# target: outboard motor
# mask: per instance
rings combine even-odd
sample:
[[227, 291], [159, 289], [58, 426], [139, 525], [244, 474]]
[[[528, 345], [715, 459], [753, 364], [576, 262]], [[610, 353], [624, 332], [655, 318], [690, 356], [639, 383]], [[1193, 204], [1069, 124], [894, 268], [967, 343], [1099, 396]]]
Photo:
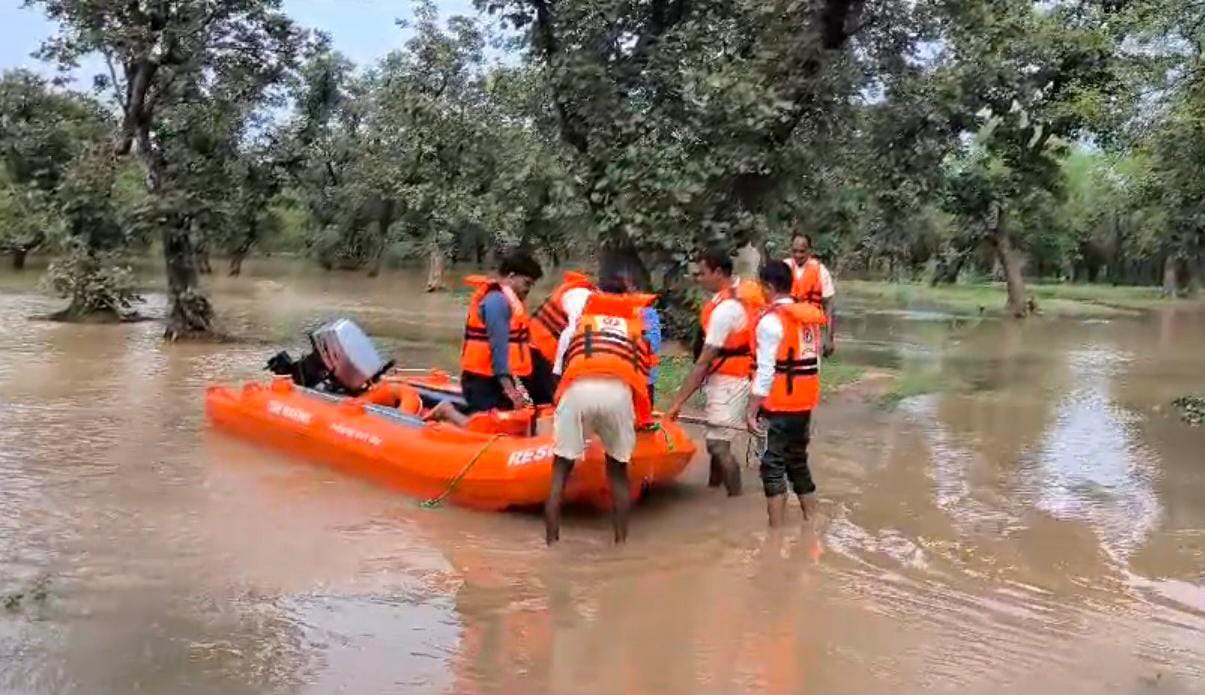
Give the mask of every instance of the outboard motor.
[[290, 376], [298, 385], [352, 395], [361, 393], [381, 378], [394, 364], [393, 360], [385, 361], [365, 333], [352, 320], [340, 319], [324, 325], [309, 334], [312, 351], [295, 360], [284, 350], [268, 360], [266, 369], [275, 374]]

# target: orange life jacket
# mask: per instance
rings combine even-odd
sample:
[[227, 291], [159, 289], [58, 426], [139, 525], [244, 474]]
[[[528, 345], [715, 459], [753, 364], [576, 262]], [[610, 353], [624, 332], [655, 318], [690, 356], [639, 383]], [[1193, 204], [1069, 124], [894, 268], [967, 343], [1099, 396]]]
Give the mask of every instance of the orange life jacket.
[[531, 347], [541, 353], [550, 363], [555, 361], [558, 342], [568, 323], [568, 317], [563, 306], [564, 295], [570, 290], [580, 288], [595, 290], [594, 284], [585, 274], [568, 270], [564, 275], [564, 281], [537, 309], [532, 316], [531, 327]]
[[823, 287], [821, 277], [821, 265], [818, 259], [811, 257], [800, 267], [793, 258], [788, 257], [785, 261], [792, 272], [793, 279], [791, 295], [798, 302], [806, 302], [821, 308], [823, 300]]
[[642, 309], [654, 299], [653, 295], [631, 294], [610, 294], [595, 292], [588, 298], [574, 333], [563, 358], [562, 375], [556, 396], [558, 402], [569, 385], [580, 378], [604, 376], [621, 379], [631, 390], [637, 426], [644, 426], [652, 421], [652, 406], [648, 396], [649, 350], [644, 334]]
[[[819, 362], [821, 339], [821, 328], [827, 321], [823, 310], [809, 303], [794, 302], [787, 304], [774, 304], [764, 309], [758, 317], [758, 322], [771, 313], [779, 317], [783, 327], [783, 336], [775, 356], [774, 377], [770, 391], [763, 404], [763, 409], [769, 412], [792, 413], [812, 410], [819, 404], [820, 394]], [[755, 330], [752, 349], [757, 350]]]
[[713, 298], [704, 304], [701, 313], [701, 326], [705, 336], [707, 332], [712, 314], [721, 303], [729, 299], [738, 299], [745, 311], [745, 326], [740, 330], [731, 332], [721, 349], [719, 355], [711, 364], [708, 374], [718, 374], [730, 376], [748, 377], [754, 364], [750, 344], [757, 310], [766, 303], [760, 285], [751, 281], [739, 281], [735, 287], [731, 286], [716, 293]]
[[508, 341], [509, 346], [508, 363], [510, 374], [515, 377], [527, 377], [533, 372], [530, 354], [530, 321], [523, 304], [511, 289], [495, 280], [482, 276], [469, 276], [464, 279], [465, 284], [477, 287], [470, 301], [466, 318], [461, 360], [462, 371], [481, 376], [494, 376], [487, 330], [481, 316], [480, 305], [486, 295], [493, 291], [501, 291], [509, 303], [511, 310]]

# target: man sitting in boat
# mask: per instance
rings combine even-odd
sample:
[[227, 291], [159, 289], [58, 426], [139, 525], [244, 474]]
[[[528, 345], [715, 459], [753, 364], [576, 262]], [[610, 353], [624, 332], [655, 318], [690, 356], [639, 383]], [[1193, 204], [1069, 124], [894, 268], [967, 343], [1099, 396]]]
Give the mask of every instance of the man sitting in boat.
[[433, 422], [448, 422], [458, 427], [471, 431], [492, 434], [506, 434], [514, 436], [532, 436], [535, 413], [535, 409], [499, 410], [495, 409], [466, 415], [460, 412], [452, 401], [444, 401], [431, 408], [423, 417], [424, 421]]
[[627, 294], [623, 278], [612, 277], [600, 281], [597, 291], [589, 295], [579, 316], [571, 316], [559, 342], [554, 372], [562, 374], [556, 395], [556, 412], [554, 420], [553, 479], [545, 509], [546, 541], [550, 545], [558, 540], [564, 487], [576, 460], [585, 455], [585, 430], [590, 429], [601, 442], [606, 454], [606, 468], [610, 491], [615, 542], [626, 541], [629, 509], [631, 500], [627, 469], [636, 441], [636, 428], [652, 423], [652, 409], [647, 388], [650, 355], [643, 322], [643, 309], [656, 298], [652, 295]]
[[497, 278], [472, 277], [465, 282], [477, 286], [468, 308], [461, 359], [461, 384], [466, 414], [494, 409], [511, 410], [524, 406], [527, 400], [519, 385], [531, 377], [530, 322], [524, 302], [532, 287], [543, 275], [540, 265], [527, 253], [515, 253], [502, 260]]

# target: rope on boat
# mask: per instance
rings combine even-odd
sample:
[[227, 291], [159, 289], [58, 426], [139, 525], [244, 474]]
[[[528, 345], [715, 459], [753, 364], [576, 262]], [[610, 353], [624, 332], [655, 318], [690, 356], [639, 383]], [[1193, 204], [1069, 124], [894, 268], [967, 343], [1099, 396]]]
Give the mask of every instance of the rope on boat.
[[664, 438], [667, 451], [671, 452], [675, 450], [675, 445], [672, 438], [663, 426], [661, 421], [655, 421], [647, 428], [648, 430], [660, 432]]
[[747, 435], [746, 457], [746, 468], [751, 469], [764, 455], [768, 445], [767, 436], [764, 429], [760, 434], [750, 433], [746, 427], [734, 427], [726, 425], [713, 425], [704, 417], [688, 415], [680, 415], [678, 420], [682, 422], [730, 430]]
[[421, 502], [419, 506], [426, 509], [433, 509], [439, 507], [443, 500], [447, 498], [454, 490], [459, 483], [476, 463], [497, 440], [506, 435], [496, 434], [477, 452], [450, 482], [448, 486], [440, 495]]

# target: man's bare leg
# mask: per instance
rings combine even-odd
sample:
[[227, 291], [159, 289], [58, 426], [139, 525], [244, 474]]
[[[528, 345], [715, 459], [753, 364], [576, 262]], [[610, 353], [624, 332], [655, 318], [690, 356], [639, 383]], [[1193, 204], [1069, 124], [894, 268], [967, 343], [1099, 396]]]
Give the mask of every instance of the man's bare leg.
[[782, 526], [785, 519], [787, 494], [779, 494], [767, 498], [767, 509], [770, 528], [776, 528]]
[[553, 467], [553, 475], [550, 493], [545, 506], [546, 544], [551, 545], [559, 540], [559, 535], [564, 489], [565, 485], [574, 465], [574, 460], [554, 456]]
[[731, 452], [731, 442], [719, 440], [707, 440], [707, 447], [712, 456], [713, 475], [718, 461], [718, 466], [722, 481], [727, 490], [729, 496], [736, 496], [741, 494], [741, 476], [739, 464]]
[[628, 477], [627, 464], [614, 459], [608, 455], [606, 459], [606, 466], [612, 501], [612, 518], [615, 543], [625, 543], [628, 533], [628, 521], [631, 502], [630, 491], [630, 485]]
[[423, 419], [427, 421], [437, 422], [446, 421], [460, 427], [466, 427], [470, 417], [459, 412], [451, 401], [443, 401], [431, 409]]
[[816, 518], [818, 504], [815, 493], [807, 493], [798, 496], [804, 520], [812, 520]]
[[712, 445], [719, 443], [717, 440], [706, 440], [706, 444], [709, 455], [710, 472], [709, 473], [708, 487], [719, 487], [724, 482], [724, 474], [721, 460]]

